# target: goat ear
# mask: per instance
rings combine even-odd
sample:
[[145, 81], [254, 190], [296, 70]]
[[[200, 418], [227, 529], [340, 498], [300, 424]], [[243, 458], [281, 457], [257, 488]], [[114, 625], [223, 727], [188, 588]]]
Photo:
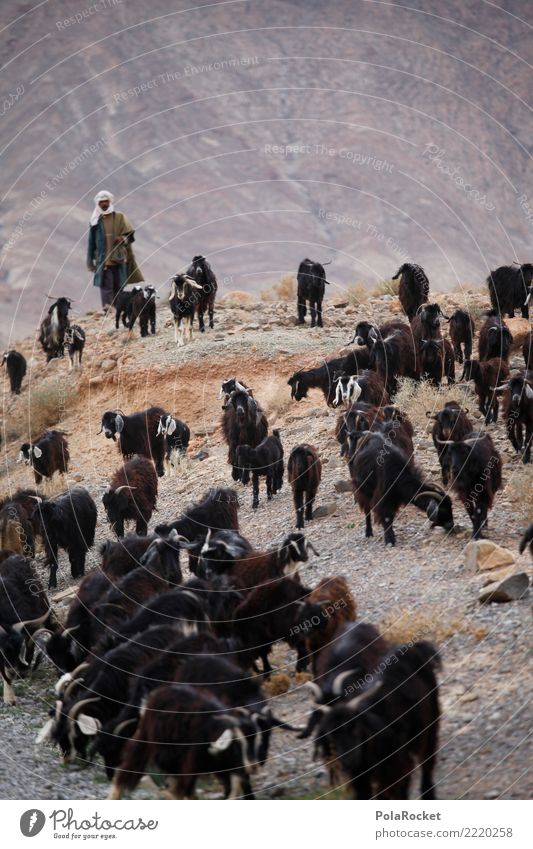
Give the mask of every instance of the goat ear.
[[426, 411], [426, 413], [425, 414], [428, 419], [437, 419], [437, 414], [435, 414], [430, 411]]
[[530, 384], [526, 382], [525, 385], [525, 392], [526, 396], [529, 400], [533, 400], [533, 389]]
[[40, 448], [38, 446], [34, 446], [33, 449], [33, 453], [36, 458], [40, 458], [42, 456], [42, 452]]
[[49, 718], [44, 725], [40, 730], [35, 740], [36, 744], [41, 744], [47, 740], [51, 739], [54, 723], [53, 718]]
[[226, 750], [227, 750], [232, 743], [234, 738], [232, 729], [227, 728], [214, 742], [210, 745], [208, 750], [210, 755], [217, 755]]
[[115, 426], [118, 433], [122, 433], [124, 425], [124, 421], [122, 417], [118, 414], [116, 414], [115, 419]]
[[171, 418], [167, 429], [167, 435], [171, 435], [175, 432], [176, 428], [176, 422], [174, 418]]
[[24, 459], [24, 455], [22, 451], [19, 451], [18, 457], [16, 462], [19, 463], [21, 463]]
[[101, 722], [98, 718], [81, 713], [77, 718], [76, 722], [81, 733], [87, 736], [94, 736], [101, 730]]

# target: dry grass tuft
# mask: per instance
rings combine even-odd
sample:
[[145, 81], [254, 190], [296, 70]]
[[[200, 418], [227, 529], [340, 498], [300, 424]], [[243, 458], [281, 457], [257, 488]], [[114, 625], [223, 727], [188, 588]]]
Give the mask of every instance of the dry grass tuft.
[[380, 630], [384, 638], [394, 644], [402, 645], [417, 642], [421, 640], [428, 640], [439, 644], [457, 634], [465, 632], [464, 616], [453, 614], [450, 610], [433, 605], [425, 605], [423, 607], [400, 610], [390, 615], [382, 622]]
[[396, 279], [397, 280], [387, 279], [379, 281], [374, 287], [371, 294], [376, 297], [387, 295], [397, 296], [399, 292], [399, 288], [400, 278]]
[[521, 465], [512, 469], [508, 466], [506, 470], [509, 480], [503, 494], [512, 504], [514, 512], [520, 524], [529, 525], [533, 520], [533, 465]]
[[432, 429], [433, 421], [426, 416], [427, 411], [433, 413], [441, 409], [447, 401], [455, 401], [471, 411], [477, 408], [476, 399], [474, 395], [468, 387], [463, 387], [443, 385], [438, 388], [426, 380], [418, 382], [405, 378], [399, 380], [399, 389], [395, 397], [394, 402], [399, 408], [407, 413], [417, 433], [423, 432], [429, 435]]
[[271, 288], [260, 289], [260, 298], [262, 302], [267, 303], [274, 303], [275, 299]]
[[77, 385], [68, 382], [68, 376], [58, 376], [44, 380], [38, 388], [30, 389], [29, 398], [25, 398], [22, 404], [13, 409], [5, 423], [5, 434], [6, 442], [11, 442], [20, 438], [34, 440], [40, 436], [44, 430], [59, 424], [71, 409], [72, 404], [78, 393]]
[[272, 378], [261, 383], [260, 400], [261, 405], [267, 414], [269, 421], [272, 425], [276, 424], [279, 417], [284, 415], [294, 403], [291, 398], [291, 389], [288, 385], [286, 379], [279, 380], [279, 379]]
[[256, 301], [255, 297], [250, 293], [239, 290], [235, 290], [227, 293], [221, 298], [219, 299], [219, 303], [224, 306], [231, 308], [247, 306], [255, 303]]
[[360, 283], [356, 283], [346, 289], [346, 294], [350, 305], [354, 306], [358, 306], [366, 302], [370, 296], [370, 292], [364, 284]]
[[273, 285], [272, 289], [277, 297], [277, 300], [284, 301], [293, 301], [296, 297], [296, 280], [294, 274], [286, 274], [277, 283]]
[[290, 679], [288, 675], [284, 673], [276, 673], [271, 675], [270, 679], [266, 681], [263, 687], [268, 696], [272, 697], [284, 694], [289, 690], [290, 684]]

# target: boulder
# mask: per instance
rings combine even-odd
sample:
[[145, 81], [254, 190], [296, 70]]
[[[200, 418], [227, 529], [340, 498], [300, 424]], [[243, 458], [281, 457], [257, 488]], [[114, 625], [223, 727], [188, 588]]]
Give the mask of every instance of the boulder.
[[105, 358], [100, 364], [100, 368], [104, 373], [109, 372], [115, 369], [117, 364], [115, 359], [109, 358]]
[[353, 490], [351, 481], [343, 480], [337, 480], [334, 484], [334, 488], [337, 493], [351, 493]]
[[313, 519], [325, 518], [332, 515], [336, 512], [337, 508], [336, 502], [331, 502], [322, 505], [316, 508], [313, 512]]
[[514, 565], [515, 561], [514, 554], [510, 551], [489, 540], [482, 539], [472, 541], [465, 547], [465, 565], [467, 570], [472, 573], [500, 568], [505, 566]]
[[209, 457], [209, 453], [205, 450], [201, 449], [194, 455], [194, 459], [201, 461], [206, 459]]
[[480, 603], [502, 603], [514, 601], [522, 598], [528, 589], [529, 583], [529, 578], [527, 574], [523, 572], [518, 572], [502, 580], [490, 584], [482, 589], [479, 594], [479, 599]]

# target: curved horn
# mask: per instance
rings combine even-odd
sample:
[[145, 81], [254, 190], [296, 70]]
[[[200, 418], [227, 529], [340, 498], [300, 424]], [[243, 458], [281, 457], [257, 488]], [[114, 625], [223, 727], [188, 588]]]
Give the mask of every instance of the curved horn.
[[28, 628], [42, 624], [48, 617], [52, 611], [50, 607], [46, 612], [46, 613], [40, 616], [39, 618], [31, 620], [27, 620], [18, 622], [12, 626], [12, 631], [16, 633], [20, 633], [23, 629]]
[[129, 485], [122, 485], [115, 489], [114, 492], [115, 494], [119, 493], [121, 490], [126, 489], [134, 490], [138, 488], [137, 487]]
[[503, 391], [509, 387], [509, 383], [505, 383], [500, 386], [494, 387], [490, 387], [490, 390], [493, 391]]
[[310, 540], [306, 540], [306, 549], [308, 550], [310, 549], [316, 556], [320, 556], [319, 552], [316, 549]]
[[348, 702], [346, 706], [352, 710], [357, 710], [361, 702], [368, 697], [374, 694], [381, 686], [383, 682], [379, 681], [363, 693]]
[[100, 700], [100, 696], [96, 697], [93, 697], [81, 700], [74, 705], [68, 713], [68, 717], [70, 720], [74, 720], [83, 707], [86, 705]]
[[79, 624], [77, 625], [66, 628], [61, 632], [61, 636], [69, 636], [81, 626]]
[[303, 689], [307, 689], [312, 693], [316, 700], [320, 700], [323, 696], [322, 691], [318, 684], [313, 681], [308, 681], [303, 685]]
[[343, 684], [346, 679], [353, 676], [356, 670], [348, 670], [338, 674], [335, 678], [332, 685], [332, 692], [337, 696], [341, 696], [343, 689]]

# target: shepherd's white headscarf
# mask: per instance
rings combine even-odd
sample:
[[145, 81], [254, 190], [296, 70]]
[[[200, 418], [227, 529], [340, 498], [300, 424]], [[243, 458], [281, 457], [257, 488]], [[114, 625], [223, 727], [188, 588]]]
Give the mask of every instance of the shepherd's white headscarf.
[[[106, 215], [114, 212], [114, 208], [113, 204], [114, 200], [114, 194], [104, 190], [97, 193], [94, 198], [95, 206], [94, 210], [91, 216], [90, 223], [92, 227], [98, 222], [100, 215], [104, 214]], [[99, 205], [99, 201], [107, 199], [110, 201], [108, 209], [104, 212]]]

